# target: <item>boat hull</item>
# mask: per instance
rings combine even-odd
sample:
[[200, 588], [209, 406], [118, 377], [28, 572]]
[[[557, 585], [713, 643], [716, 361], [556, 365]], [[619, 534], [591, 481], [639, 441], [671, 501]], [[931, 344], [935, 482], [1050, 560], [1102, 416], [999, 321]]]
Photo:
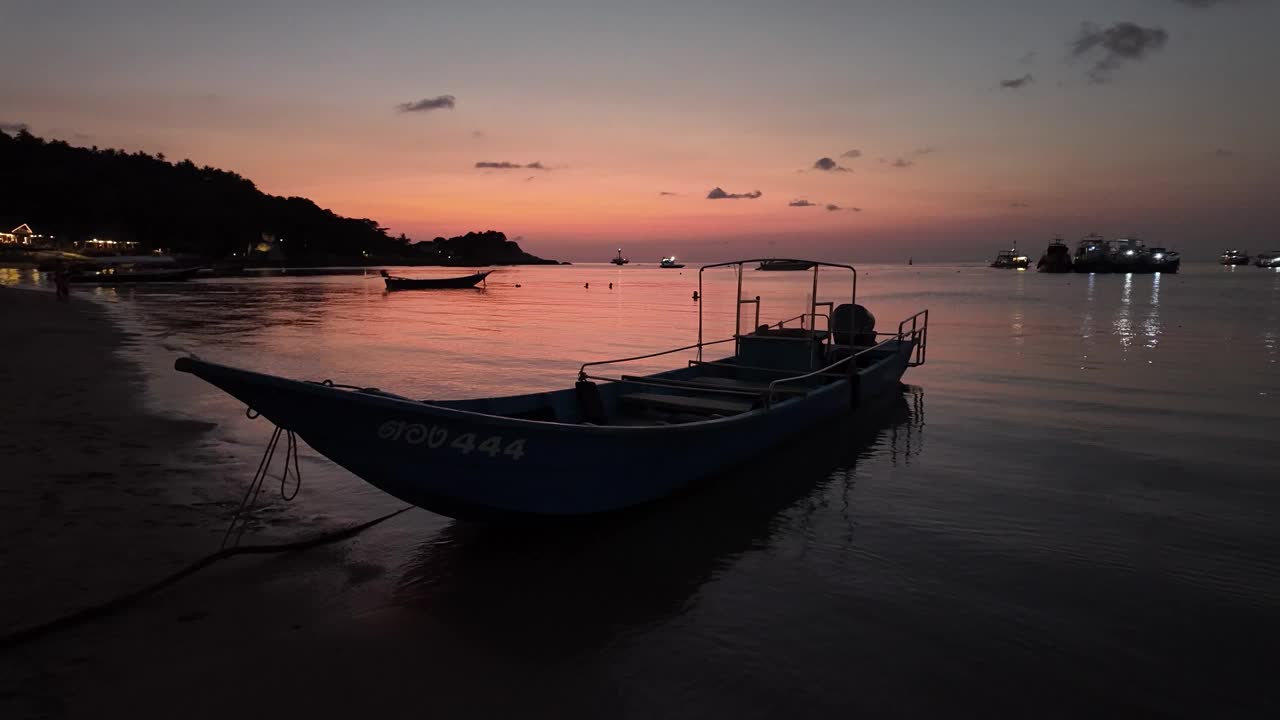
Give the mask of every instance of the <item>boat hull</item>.
[[1084, 260], [1077, 258], [1072, 265], [1072, 271], [1078, 273], [1090, 274], [1088, 273], [1101, 274], [1116, 272], [1110, 260]]
[[387, 290], [415, 290], [438, 289], [463, 289], [472, 288], [487, 278], [491, 271], [462, 277], [450, 278], [409, 278], [387, 277], [383, 279]]
[[1072, 272], [1072, 264], [1069, 258], [1065, 262], [1058, 260], [1046, 260], [1042, 259], [1037, 266], [1037, 272], [1056, 274]]
[[[737, 415], [674, 425], [612, 426], [539, 421], [469, 411], [367, 391], [352, 391], [271, 376], [188, 358], [178, 359], [175, 368], [196, 375], [239, 399], [277, 425], [297, 433], [313, 449], [383, 491], [433, 512], [462, 519], [549, 518], [605, 513], [659, 500], [718, 472], [741, 463], [793, 435], [847, 413], [864, 401], [898, 389], [916, 344], [904, 340], [873, 364], [859, 370], [856, 383], [842, 379], [805, 394]], [[467, 402], [517, 405], [535, 396], [517, 396]], [[692, 375], [697, 368], [685, 368], [654, 376], [676, 380]], [[541, 394], [546, 398], [574, 391]]]

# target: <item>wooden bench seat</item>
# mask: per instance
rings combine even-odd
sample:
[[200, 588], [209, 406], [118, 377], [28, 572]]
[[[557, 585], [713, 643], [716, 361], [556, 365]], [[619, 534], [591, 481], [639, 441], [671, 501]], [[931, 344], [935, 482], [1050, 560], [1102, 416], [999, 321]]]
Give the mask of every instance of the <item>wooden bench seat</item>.
[[[722, 392], [726, 395], [759, 396], [768, 391], [768, 383], [756, 383], [728, 378], [706, 376], [693, 380], [679, 380], [664, 378], [654, 378], [624, 375], [619, 379], [623, 382], [645, 385], [664, 386], [679, 388], [687, 388], [693, 390], [704, 389], [714, 392]], [[778, 386], [774, 391], [780, 394], [805, 394], [809, 390], [799, 387]]]
[[753, 409], [753, 403], [749, 401], [652, 393], [630, 393], [619, 396], [619, 401], [625, 404], [639, 405], [664, 410], [678, 411], [709, 415], [728, 415], [744, 413]]

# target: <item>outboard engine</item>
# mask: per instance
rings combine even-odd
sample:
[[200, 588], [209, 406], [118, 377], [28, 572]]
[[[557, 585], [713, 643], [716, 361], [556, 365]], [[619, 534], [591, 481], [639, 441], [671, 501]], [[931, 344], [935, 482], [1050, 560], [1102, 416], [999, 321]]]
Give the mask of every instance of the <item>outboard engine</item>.
[[[868, 347], [876, 344], [875, 325], [875, 316], [863, 306], [859, 304], [844, 304], [836, 307], [832, 314], [830, 325], [835, 343], [839, 345], [850, 345], [862, 347]], [[850, 330], [851, 319], [853, 327], [852, 336]]]

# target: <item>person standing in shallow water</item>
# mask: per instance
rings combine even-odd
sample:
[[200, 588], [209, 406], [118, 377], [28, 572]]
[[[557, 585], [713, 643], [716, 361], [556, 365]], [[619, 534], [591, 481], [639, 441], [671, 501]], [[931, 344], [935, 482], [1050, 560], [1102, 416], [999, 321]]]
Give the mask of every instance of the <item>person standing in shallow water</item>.
[[69, 273], [65, 264], [62, 260], [55, 261], [54, 278], [57, 298], [61, 300], [65, 300], [69, 298]]

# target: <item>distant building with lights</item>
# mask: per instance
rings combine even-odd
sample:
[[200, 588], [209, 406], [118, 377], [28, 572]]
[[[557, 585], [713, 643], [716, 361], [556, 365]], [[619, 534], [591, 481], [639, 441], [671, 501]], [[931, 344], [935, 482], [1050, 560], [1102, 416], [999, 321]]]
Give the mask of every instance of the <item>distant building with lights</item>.
[[53, 244], [54, 237], [34, 233], [28, 224], [24, 223], [8, 232], [0, 232], [0, 245], [17, 246], [28, 248], [35, 248], [49, 246]]
[[136, 248], [138, 244], [136, 241], [121, 241], [109, 239], [91, 238], [90, 240], [84, 241], [83, 246], [85, 250], [113, 251], [132, 250]]

